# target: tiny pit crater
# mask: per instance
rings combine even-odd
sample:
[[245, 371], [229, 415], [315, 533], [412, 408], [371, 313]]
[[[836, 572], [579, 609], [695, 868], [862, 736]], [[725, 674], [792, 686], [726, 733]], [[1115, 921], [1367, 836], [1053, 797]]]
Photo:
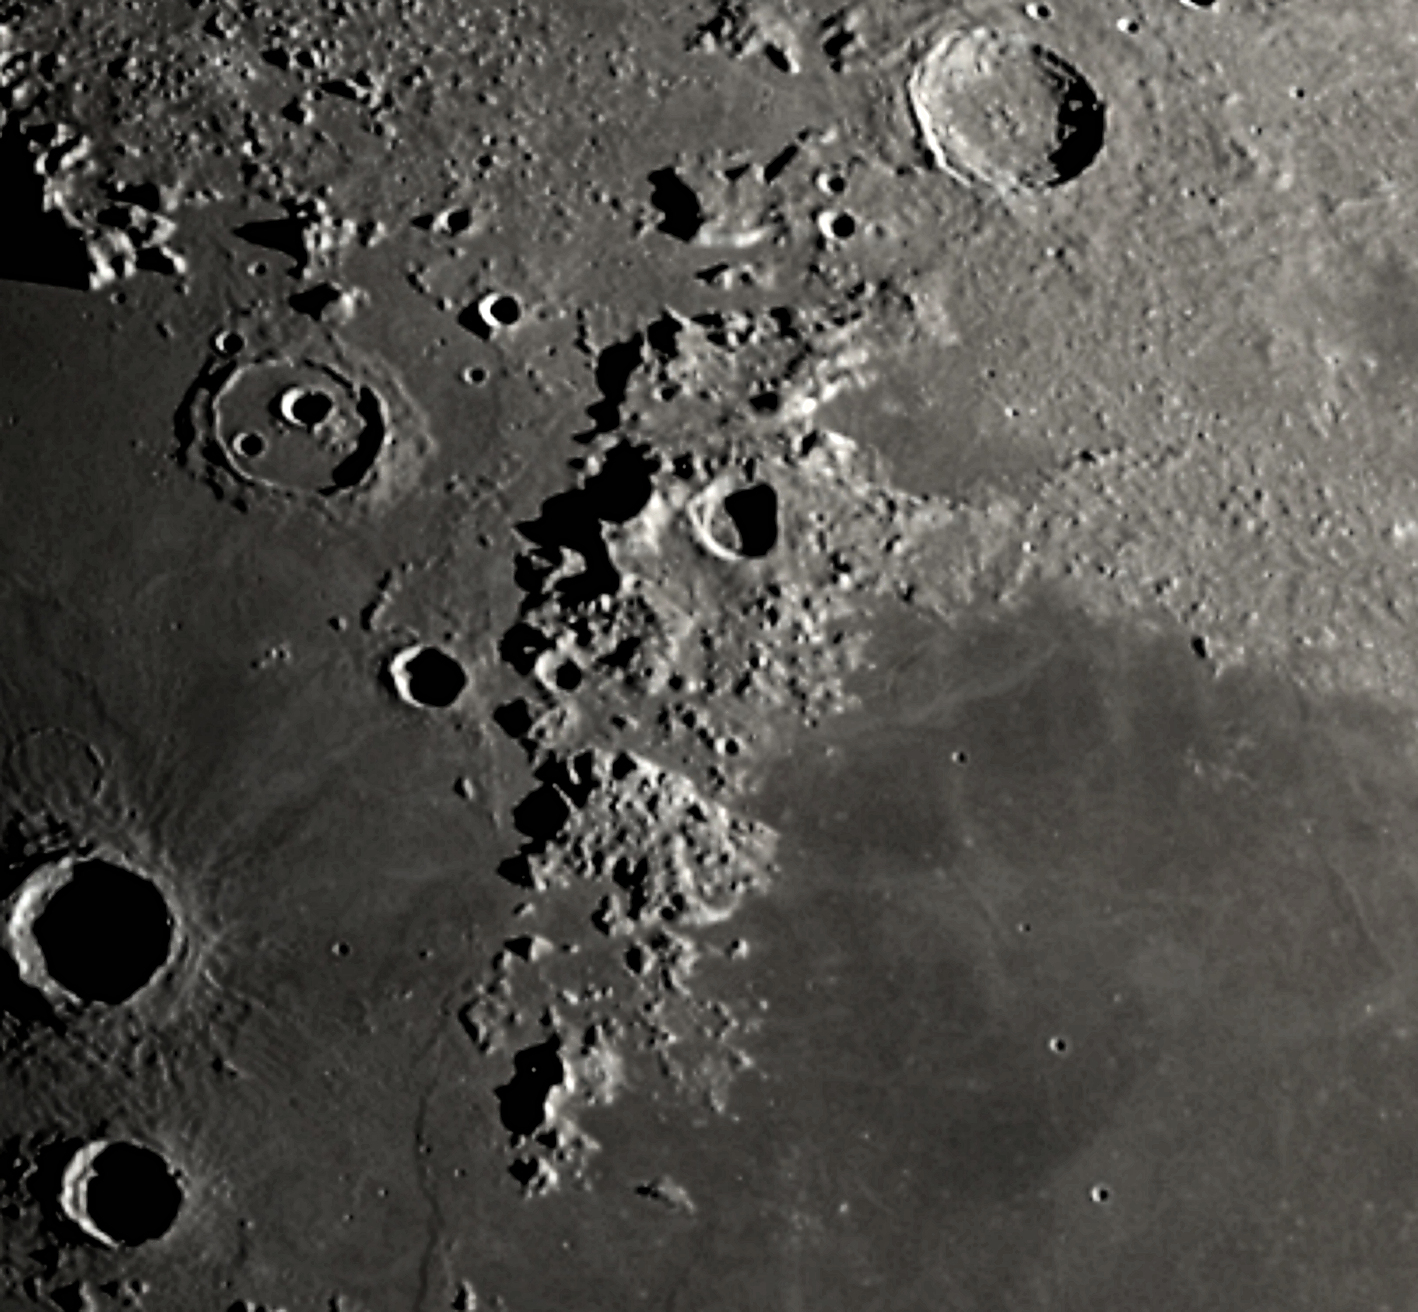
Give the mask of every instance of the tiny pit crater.
[[858, 231], [858, 222], [851, 213], [844, 211], [828, 211], [819, 216], [818, 227], [823, 238], [831, 242], [842, 242], [851, 239]]
[[459, 324], [474, 335], [484, 340], [509, 330], [524, 319], [524, 309], [518, 297], [505, 292], [493, 291], [485, 294], [463, 310], [458, 317]]
[[246, 343], [243, 334], [235, 330], [223, 330], [216, 333], [212, 339], [212, 349], [218, 355], [224, 357], [233, 357], [239, 354], [245, 347]]
[[235, 436], [232, 441], [232, 449], [244, 459], [257, 459], [268, 449], [266, 439], [260, 434], [253, 431], [243, 431]]
[[522, 316], [521, 306], [515, 298], [506, 294], [497, 294], [488, 299], [485, 306], [485, 314], [491, 326], [500, 327], [509, 327], [519, 322]]

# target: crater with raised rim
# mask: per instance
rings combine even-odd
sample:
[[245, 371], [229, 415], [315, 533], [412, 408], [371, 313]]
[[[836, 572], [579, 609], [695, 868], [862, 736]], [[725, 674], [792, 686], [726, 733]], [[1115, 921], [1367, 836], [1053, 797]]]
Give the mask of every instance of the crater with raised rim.
[[185, 1198], [179, 1178], [162, 1154], [149, 1147], [125, 1141], [96, 1140], [77, 1150], [63, 1173], [59, 1201], [62, 1212], [91, 1238], [108, 1247], [137, 1247], [163, 1237], [175, 1223]]
[[172, 959], [177, 938], [175, 917], [164, 892], [153, 879], [113, 859], [69, 858], [41, 867], [28, 877], [11, 899], [4, 934], [5, 943], [24, 981], [56, 1001], [113, 1006], [129, 1002], [152, 983]]
[[355, 499], [376, 503], [389, 499], [413, 483], [433, 446], [425, 417], [391, 370], [371, 354], [356, 350], [327, 327], [301, 319], [272, 318], [218, 333], [212, 355], [190, 389], [178, 417], [180, 459], [199, 466], [213, 484], [234, 483], [251, 491], [310, 497], [320, 500]]
[[1090, 167], [1102, 150], [1105, 136], [1105, 106], [1083, 74], [1059, 54], [1024, 36], [983, 27], [951, 32], [938, 41], [913, 70], [908, 83], [909, 100], [924, 145], [936, 166], [968, 184], [982, 184], [1004, 191], [1041, 190], [1069, 183]]

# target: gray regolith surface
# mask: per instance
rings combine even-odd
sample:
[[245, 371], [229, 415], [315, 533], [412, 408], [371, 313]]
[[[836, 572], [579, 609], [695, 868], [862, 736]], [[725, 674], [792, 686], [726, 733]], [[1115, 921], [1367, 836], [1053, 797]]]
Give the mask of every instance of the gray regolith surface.
[[[1415, 39], [1396, 0], [818, 4], [805, 0], [68, 3], [0, 5], [0, 1263], [0, 1307], [65, 1312], [353, 1312], [641, 1307], [676, 1312], [1407, 1309], [1418, 1277], [1418, 543]], [[137, 960], [141, 916], [95, 910], [77, 949], [35, 929], [78, 868], [147, 879], [170, 911], [156, 971], [116, 1002], [102, 990]], [[176, 1219], [163, 1215], [153, 1179], [180, 1188]]]

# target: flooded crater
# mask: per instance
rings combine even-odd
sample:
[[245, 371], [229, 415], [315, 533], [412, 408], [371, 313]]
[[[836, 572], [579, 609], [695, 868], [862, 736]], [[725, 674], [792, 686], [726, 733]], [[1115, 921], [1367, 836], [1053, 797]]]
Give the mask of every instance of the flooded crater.
[[434, 449], [426, 418], [391, 368], [371, 353], [359, 350], [327, 326], [311, 324], [307, 318], [272, 316], [217, 332], [211, 352], [178, 413], [179, 457], [217, 487], [336, 506], [362, 504], [375, 509], [411, 489]]

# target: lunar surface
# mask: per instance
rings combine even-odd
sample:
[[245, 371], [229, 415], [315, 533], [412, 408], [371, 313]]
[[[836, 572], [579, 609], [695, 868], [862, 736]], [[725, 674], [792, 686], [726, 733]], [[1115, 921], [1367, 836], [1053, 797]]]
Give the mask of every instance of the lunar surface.
[[0, 1301], [2, 1312], [661, 1312], [1404, 1312], [1418, 1306], [1418, 164], [1413, 15], [1396, 0], [857, 0], [21, 0], [0, 4]]

